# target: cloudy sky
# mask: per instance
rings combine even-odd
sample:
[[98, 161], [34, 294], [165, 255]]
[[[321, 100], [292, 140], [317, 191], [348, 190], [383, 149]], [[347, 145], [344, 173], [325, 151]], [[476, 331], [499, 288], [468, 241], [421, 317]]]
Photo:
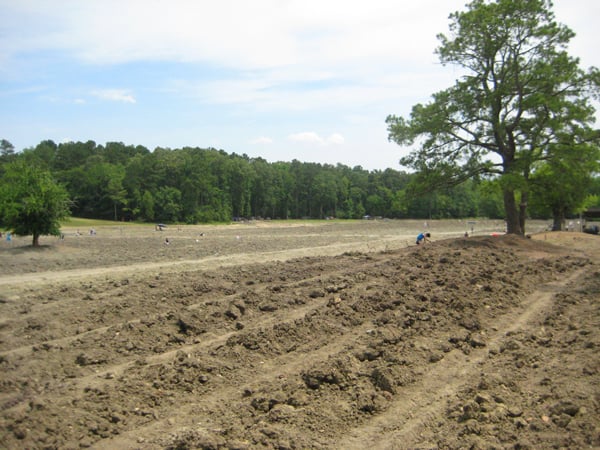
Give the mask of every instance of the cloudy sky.
[[[448, 31], [448, 14], [464, 8], [465, 0], [213, 0], [0, 0], [0, 138], [10, 140], [18, 150], [34, 146], [46, 138], [56, 141], [116, 141], [149, 147], [210, 147], [274, 161], [299, 160], [361, 167], [368, 169], [400, 168], [398, 159], [409, 150], [388, 142], [385, 119], [388, 114], [408, 115], [413, 104], [428, 101], [432, 93], [450, 86], [458, 75], [452, 67], [442, 67], [433, 52], [437, 44], [436, 34]], [[583, 66], [600, 66], [599, 37], [600, 2], [596, 0], [554, 0], [556, 17], [577, 33], [569, 50], [581, 58]]]

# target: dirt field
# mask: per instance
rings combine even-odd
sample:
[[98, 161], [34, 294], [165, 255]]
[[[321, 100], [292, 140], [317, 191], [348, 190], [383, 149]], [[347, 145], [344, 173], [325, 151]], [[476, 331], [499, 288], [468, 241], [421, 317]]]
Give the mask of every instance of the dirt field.
[[471, 237], [463, 238], [466, 222], [429, 222], [434, 241], [421, 248], [412, 244], [423, 222], [366, 221], [350, 223], [241, 224], [228, 226], [171, 227], [162, 232], [135, 226], [99, 228], [94, 236], [87, 230], [65, 229], [65, 239], [42, 238], [43, 248], [33, 250], [24, 239], [0, 243], [0, 448], [55, 449], [261, 449], [565, 449], [600, 448], [600, 237], [573, 232], [539, 232], [546, 224], [530, 224], [531, 239], [495, 235], [502, 224], [478, 221]]

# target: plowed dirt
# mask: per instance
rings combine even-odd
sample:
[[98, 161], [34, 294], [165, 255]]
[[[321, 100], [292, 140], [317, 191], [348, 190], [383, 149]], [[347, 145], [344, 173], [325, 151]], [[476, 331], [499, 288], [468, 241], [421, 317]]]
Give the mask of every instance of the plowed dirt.
[[261, 449], [480, 449], [600, 448], [600, 237], [573, 232], [538, 232], [527, 238], [496, 235], [497, 223], [479, 223], [474, 236], [463, 237], [465, 223], [435, 222], [428, 224], [434, 241], [422, 247], [413, 244], [422, 222], [368, 221], [357, 223], [320, 223], [293, 226], [263, 223], [244, 225], [175, 228], [161, 233], [146, 227], [108, 227], [80, 235], [68, 228], [64, 240], [46, 239], [42, 248], [34, 249], [17, 240], [0, 247], [0, 447], [8, 449]]

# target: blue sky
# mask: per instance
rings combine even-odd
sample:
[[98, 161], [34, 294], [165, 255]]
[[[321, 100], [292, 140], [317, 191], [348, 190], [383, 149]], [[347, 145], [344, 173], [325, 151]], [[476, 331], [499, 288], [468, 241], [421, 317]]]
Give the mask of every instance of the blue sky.
[[[18, 150], [34, 146], [46, 138], [58, 142], [94, 140], [98, 145], [112, 140], [150, 148], [210, 147], [274, 161], [297, 160], [362, 167], [366, 169], [401, 169], [397, 160], [410, 150], [388, 142], [385, 119], [388, 114], [408, 115], [413, 104], [428, 101], [432, 93], [450, 86], [458, 75], [452, 67], [442, 67], [433, 52], [438, 43], [435, 35], [448, 32], [448, 14], [464, 8], [464, 0], [358, 0], [0, 0], [0, 137], [11, 141]], [[596, 0], [554, 0], [555, 18], [577, 32], [569, 51], [580, 58], [583, 67], [600, 66], [599, 37], [600, 2]]]

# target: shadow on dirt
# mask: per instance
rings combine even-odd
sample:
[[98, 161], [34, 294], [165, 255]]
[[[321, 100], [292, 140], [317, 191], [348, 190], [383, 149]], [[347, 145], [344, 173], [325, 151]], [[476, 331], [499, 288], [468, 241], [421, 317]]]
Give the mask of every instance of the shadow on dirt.
[[35, 247], [30, 244], [27, 245], [11, 246], [12, 245], [4, 246], [0, 247], [0, 252], [5, 252], [9, 254], [18, 255], [29, 254], [34, 253], [45, 253], [56, 248], [52, 245], [45, 245], [35, 246]]

